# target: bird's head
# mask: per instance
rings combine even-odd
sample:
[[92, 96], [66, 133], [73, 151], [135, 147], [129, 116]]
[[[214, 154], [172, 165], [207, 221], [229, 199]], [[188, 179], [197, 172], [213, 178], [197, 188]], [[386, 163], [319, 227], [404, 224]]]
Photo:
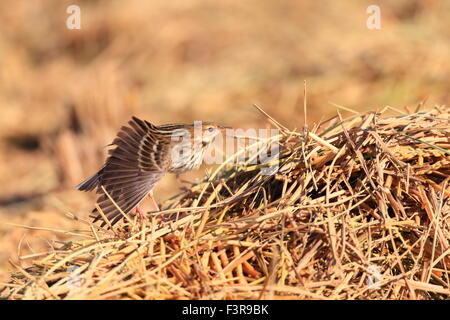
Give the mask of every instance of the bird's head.
[[196, 146], [202, 145], [202, 147], [206, 147], [212, 143], [217, 136], [223, 133], [226, 129], [230, 129], [230, 127], [221, 126], [211, 122], [207, 122], [197, 121], [192, 124], [179, 124], [163, 125], [158, 127], [158, 134], [171, 140], [175, 144], [181, 143], [183, 145], [187, 142], [192, 143]]
[[209, 122], [206, 122], [202, 123], [202, 133], [201, 138], [202, 142], [208, 144], [212, 142], [216, 136], [217, 136], [222, 133], [225, 129], [229, 129], [230, 127], [221, 126], [214, 123]]

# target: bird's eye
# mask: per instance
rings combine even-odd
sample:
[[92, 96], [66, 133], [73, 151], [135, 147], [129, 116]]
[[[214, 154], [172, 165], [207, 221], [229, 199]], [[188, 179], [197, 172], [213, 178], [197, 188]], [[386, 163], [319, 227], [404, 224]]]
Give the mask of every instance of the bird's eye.
[[206, 129], [210, 132], [213, 132], [214, 131], [214, 127], [208, 127], [208, 129]]

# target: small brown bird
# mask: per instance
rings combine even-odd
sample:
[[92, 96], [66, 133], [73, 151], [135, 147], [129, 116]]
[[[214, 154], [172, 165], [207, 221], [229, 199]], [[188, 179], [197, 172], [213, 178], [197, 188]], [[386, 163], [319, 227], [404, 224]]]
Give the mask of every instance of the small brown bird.
[[[152, 200], [157, 210], [159, 209], [154, 199], [152, 190], [156, 183], [168, 172], [179, 174], [199, 167], [207, 148], [221, 131], [226, 128], [209, 122], [197, 122], [193, 124], [171, 124], [156, 126], [147, 121], [132, 117], [127, 126], [123, 126], [111, 145], [116, 147], [108, 151], [109, 155], [103, 167], [95, 174], [77, 186], [76, 189], [83, 191], [91, 191], [95, 189], [99, 196], [97, 200], [98, 206], [109, 221], [113, 225], [123, 218], [121, 211], [127, 214], [135, 207], [138, 215], [143, 216], [138, 204], [148, 195]], [[94, 222], [103, 218], [99, 213], [94, 217]], [[94, 208], [93, 213], [98, 211]], [[105, 220], [102, 225], [106, 224]]]

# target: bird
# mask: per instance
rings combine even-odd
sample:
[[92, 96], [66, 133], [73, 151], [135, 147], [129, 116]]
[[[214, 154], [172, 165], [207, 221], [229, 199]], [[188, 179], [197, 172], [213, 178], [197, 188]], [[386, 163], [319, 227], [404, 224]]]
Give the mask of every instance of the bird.
[[[94, 223], [102, 219], [101, 228], [107, 224], [103, 216], [107, 218], [109, 225], [113, 226], [124, 217], [123, 213], [127, 214], [136, 208], [136, 214], [145, 220], [145, 216], [138, 206], [147, 195], [152, 200], [156, 210], [160, 211], [153, 195], [153, 188], [167, 172], [178, 174], [199, 168], [208, 147], [220, 133], [229, 128], [210, 122], [197, 121], [190, 124], [174, 124], [156, 125], [133, 116], [126, 126], [122, 126], [112, 143], [108, 146], [112, 147], [108, 152], [108, 156], [103, 166], [94, 174], [75, 187], [78, 191], [95, 191], [98, 195], [96, 208], [92, 209]], [[98, 212], [98, 207], [103, 213]]]

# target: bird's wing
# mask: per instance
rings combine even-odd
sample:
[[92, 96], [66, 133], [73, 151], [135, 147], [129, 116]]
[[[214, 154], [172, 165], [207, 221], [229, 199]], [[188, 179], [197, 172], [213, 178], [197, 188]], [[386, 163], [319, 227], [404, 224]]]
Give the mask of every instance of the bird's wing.
[[85, 180], [76, 186], [75, 185], [75, 189], [82, 191], [91, 191], [97, 188], [100, 184], [100, 179], [103, 168], [101, 170]]
[[[167, 158], [169, 145], [162, 140], [155, 138], [155, 134], [156, 127], [146, 121], [133, 117], [128, 126], [123, 126], [112, 144], [116, 147], [110, 151], [100, 179], [100, 186], [96, 189], [99, 196], [97, 203], [104, 214], [113, 225], [123, 218], [121, 211], [127, 214], [140, 203], [162, 177], [167, 170], [168, 164]], [[103, 218], [99, 213], [95, 218], [94, 222]], [[102, 226], [107, 223], [103, 221]]]

